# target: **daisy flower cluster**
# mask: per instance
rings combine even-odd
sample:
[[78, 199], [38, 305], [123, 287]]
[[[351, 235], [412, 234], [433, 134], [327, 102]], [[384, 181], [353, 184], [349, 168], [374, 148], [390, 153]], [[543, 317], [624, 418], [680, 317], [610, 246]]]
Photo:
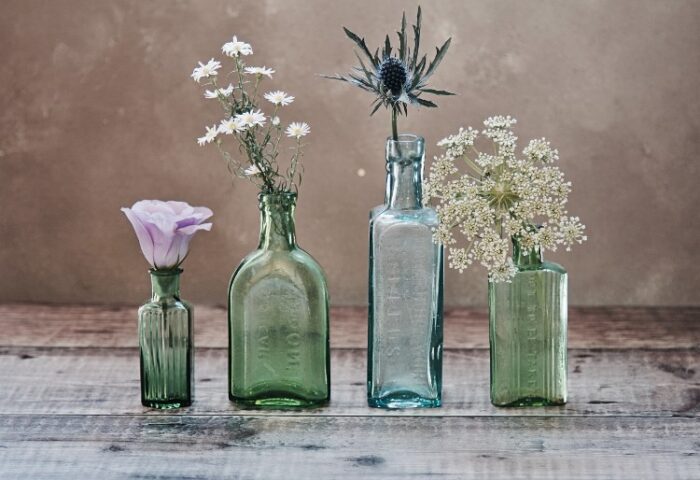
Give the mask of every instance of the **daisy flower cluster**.
[[[517, 152], [517, 138], [512, 130], [517, 121], [509, 116], [493, 116], [484, 121], [484, 129], [480, 132], [470, 127], [459, 131], [437, 143], [445, 152], [435, 158], [424, 186], [424, 194], [428, 200], [434, 199], [440, 223], [434, 233], [434, 239], [448, 247], [449, 266], [461, 272], [477, 261], [488, 270], [490, 282], [509, 281], [517, 271], [510, 254], [511, 245], [515, 240], [523, 251], [544, 250], [554, 251], [559, 246], [564, 246], [568, 252], [574, 244], [580, 244], [586, 240], [585, 227], [578, 217], [570, 216], [566, 208], [571, 186], [555, 163], [560, 155], [545, 138], [531, 140], [519, 156]], [[476, 143], [481, 139], [494, 147], [488, 152], [477, 149]]]
[[[232, 68], [223, 68], [222, 62], [213, 58], [206, 63], [198, 62], [191, 75], [192, 79], [204, 88], [203, 95], [205, 99], [218, 101], [223, 111], [223, 117], [211, 126], [206, 126], [204, 134], [196, 140], [200, 146], [215, 144], [227, 163], [229, 170], [234, 176], [248, 179], [266, 193], [296, 191], [301, 181], [302, 166], [300, 162], [303, 152], [302, 138], [310, 133], [310, 126], [304, 122], [292, 122], [285, 125], [278, 115], [281, 108], [289, 106], [296, 98], [283, 91], [274, 89], [263, 94], [260, 87], [264, 80], [273, 78], [275, 70], [266, 66], [247, 66], [243, 58], [253, 55], [253, 47], [235, 36], [222, 46], [222, 54], [233, 63]], [[286, 170], [281, 170], [277, 160], [284, 140], [292, 141], [290, 163]], [[270, 114], [263, 112], [265, 106], [273, 110]], [[227, 147], [234, 144], [233, 155]]]

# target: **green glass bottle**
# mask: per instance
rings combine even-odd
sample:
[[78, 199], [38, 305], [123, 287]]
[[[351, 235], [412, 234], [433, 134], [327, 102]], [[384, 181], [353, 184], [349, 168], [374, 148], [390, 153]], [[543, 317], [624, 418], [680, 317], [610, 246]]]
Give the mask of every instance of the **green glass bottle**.
[[330, 395], [329, 302], [325, 276], [317, 262], [296, 244], [294, 217], [296, 193], [271, 193], [260, 195], [261, 227], [259, 247], [243, 260], [231, 279], [229, 290], [229, 398], [241, 406], [264, 408], [294, 408], [319, 406], [328, 403]]
[[543, 262], [541, 250], [523, 252], [515, 238], [513, 244], [513, 259], [518, 270], [511, 282], [489, 283], [490, 350], [491, 368], [491, 402], [497, 406], [540, 406], [563, 405], [567, 400], [567, 273], [559, 264]]
[[179, 408], [191, 405], [193, 397], [194, 335], [193, 324], [193, 307], [180, 299], [180, 269], [173, 270], [151, 270], [152, 294], [151, 301], [141, 306], [138, 312], [138, 326], [140, 353], [141, 399], [144, 406], [163, 409]]

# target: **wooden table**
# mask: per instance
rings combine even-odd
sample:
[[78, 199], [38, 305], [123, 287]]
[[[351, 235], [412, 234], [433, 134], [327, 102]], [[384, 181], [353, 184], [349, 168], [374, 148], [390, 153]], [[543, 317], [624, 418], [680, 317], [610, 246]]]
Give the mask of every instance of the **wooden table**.
[[332, 310], [332, 401], [330, 407], [313, 411], [281, 412], [242, 411], [229, 404], [226, 387], [227, 331], [224, 310], [200, 307], [196, 309], [196, 399], [193, 407], [173, 412], [150, 411], [140, 405], [135, 308], [63, 307], [0, 305], [0, 479], [62, 479], [274, 479], [397, 478], [493, 479], [552, 478], [700, 479], [699, 365], [700, 349], [700, 308], [580, 308], [570, 310], [569, 351], [569, 404], [561, 408], [497, 409], [490, 404], [487, 322], [485, 310], [450, 311], [445, 322], [444, 408], [431, 410], [387, 411], [367, 408], [365, 401], [366, 312], [362, 309], [342, 308]]

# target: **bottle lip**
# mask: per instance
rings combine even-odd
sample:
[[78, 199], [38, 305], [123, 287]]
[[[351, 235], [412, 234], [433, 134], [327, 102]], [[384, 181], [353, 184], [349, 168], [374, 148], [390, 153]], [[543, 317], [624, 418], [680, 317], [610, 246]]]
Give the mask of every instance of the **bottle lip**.
[[178, 275], [182, 273], [183, 269], [179, 268], [169, 269], [159, 269], [153, 268], [149, 269], [149, 274], [157, 276], [162, 277]]
[[405, 144], [424, 143], [424, 138], [420, 136], [413, 134], [398, 134], [398, 140], [394, 140], [393, 137], [387, 137], [387, 143], [394, 144]]

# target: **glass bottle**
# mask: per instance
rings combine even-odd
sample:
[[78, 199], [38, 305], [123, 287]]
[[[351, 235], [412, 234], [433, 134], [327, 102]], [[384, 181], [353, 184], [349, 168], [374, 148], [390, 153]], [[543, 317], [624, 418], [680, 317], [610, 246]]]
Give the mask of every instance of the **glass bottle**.
[[233, 275], [229, 289], [229, 399], [244, 407], [273, 408], [313, 407], [326, 404], [330, 398], [329, 302], [325, 276], [319, 264], [296, 244], [294, 217], [296, 193], [271, 193], [260, 195], [261, 226], [259, 247], [244, 259]]
[[167, 270], [157, 270], [150, 270], [152, 286], [152, 299], [138, 310], [138, 324], [140, 355], [141, 399], [144, 406], [163, 409], [179, 408], [191, 405], [193, 397], [194, 339], [193, 318], [193, 306], [180, 299], [180, 279], [181, 269]]
[[513, 244], [513, 258], [518, 271], [510, 283], [489, 283], [490, 352], [491, 366], [491, 402], [497, 406], [540, 406], [563, 405], [567, 400], [567, 274], [563, 267], [555, 263], [543, 262], [541, 250], [523, 251], [515, 238]]
[[424, 162], [424, 139], [413, 135], [401, 135], [397, 141], [387, 139], [386, 156], [391, 194], [387, 208], [370, 219], [368, 375], [368, 402], [370, 406], [384, 408], [436, 407], [441, 406], [442, 344], [443, 264], [442, 247], [433, 242], [432, 229], [438, 225], [436, 211], [422, 206], [422, 186]]

